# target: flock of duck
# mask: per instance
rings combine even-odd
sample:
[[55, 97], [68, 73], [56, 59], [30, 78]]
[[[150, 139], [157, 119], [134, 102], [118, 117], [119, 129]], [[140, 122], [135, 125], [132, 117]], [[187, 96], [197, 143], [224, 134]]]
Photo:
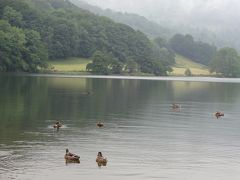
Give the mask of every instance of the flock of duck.
[[[224, 116], [224, 113], [219, 111], [218, 111], [214, 113], [214, 115], [217, 119]], [[181, 105], [173, 103], [171, 107], [172, 107], [173, 110], [179, 110], [181, 107]]]
[[[66, 154], [65, 152], [64, 158], [67, 164], [68, 163], [80, 163], [80, 156], [77, 155], [73, 153], [69, 152], [68, 148], [67, 150], [66, 148]], [[107, 158], [102, 155], [102, 152], [98, 152], [96, 159], [96, 161], [99, 167], [104, 166], [108, 165], [107, 164]], [[58, 121], [53, 125], [53, 129], [54, 128], [58, 130], [62, 127], [62, 124]], [[225, 113], [218, 111], [214, 113], [214, 114], [217, 119], [225, 115], [223, 114]], [[172, 109], [177, 110], [179, 110], [181, 107], [181, 105], [177, 104], [172, 104]], [[100, 128], [104, 126], [102, 122], [99, 122], [95, 125]]]
[[[80, 156], [73, 153], [69, 152], [69, 149], [66, 149], [66, 154], [65, 152], [64, 158], [66, 163], [80, 163]], [[108, 165], [107, 164], [107, 158], [102, 155], [102, 152], [98, 152], [96, 159], [96, 161], [99, 167], [104, 166]], [[62, 125], [58, 120], [53, 126], [54, 129], [57, 129], [57, 132], [62, 126]], [[99, 128], [103, 127], [103, 123], [101, 122], [99, 122], [96, 124]]]

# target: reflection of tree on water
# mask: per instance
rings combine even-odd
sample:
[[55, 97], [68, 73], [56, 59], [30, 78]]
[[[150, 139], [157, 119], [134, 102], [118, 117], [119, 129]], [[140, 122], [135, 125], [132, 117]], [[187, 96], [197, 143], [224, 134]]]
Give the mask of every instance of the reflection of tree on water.
[[209, 82], [191, 82], [175, 81], [171, 81], [173, 82], [169, 82], [170, 87], [169, 90], [169, 99], [176, 100], [180, 101], [180, 100], [184, 101], [190, 99], [197, 102], [199, 101], [204, 102], [213, 102], [217, 101], [228, 102], [236, 102], [236, 99], [237, 101], [240, 94], [239, 93], [239, 88], [240, 88], [239, 84], [229, 83]]
[[[20, 133], [29, 128], [36, 129], [43, 124], [40, 120], [43, 113], [45, 114], [47, 88], [45, 80], [38, 77], [19, 76], [11, 75], [2, 75], [0, 78], [1, 85], [0, 88], [0, 112], [1, 116], [0, 137], [5, 140], [13, 138], [16, 139], [20, 139]], [[7, 135], [7, 139], [3, 137]]]
[[[1, 117], [0, 136], [4, 139], [9, 139], [11, 137], [18, 138], [20, 133], [27, 129], [35, 130], [41, 127], [45, 127], [51, 123], [47, 119], [64, 119], [69, 120], [76, 125], [88, 123], [91, 118], [95, 123], [97, 118], [106, 121], [109, 114], [119, 114], [119, 119], [127, 113], [134, 113], [139, 110], [146, 109], [149, 103], [154, 102], [160, 104], [165, 101], [170, 102], [179, 102], [191, 99], [192, 101], [213, 102], [221, 101], [224, 102], [236, 102], [239, 98], [239, 84], [227, 83], [188, 82], [178, 81], [165, 81], [137, 80], [80, 78], [36, 77], [6, 75], [0, 77], [1, 84], [0, 91], [0, 111]], [[4, 138], [7, 134], [8, 138]]]

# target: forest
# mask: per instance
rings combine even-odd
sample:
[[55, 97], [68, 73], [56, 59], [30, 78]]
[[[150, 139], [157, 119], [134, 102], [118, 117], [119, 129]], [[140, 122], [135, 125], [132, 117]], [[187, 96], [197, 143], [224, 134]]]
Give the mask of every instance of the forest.
[[[174, 62], [163, 59], [159, 56], [161, 49], [150, 40], [142, 32], [137, 31], [126, 25], [114, 22], [108, 18], [95, 15], [85, 10], [80, 9], [68, 1], [60, 0], [0, 0], [0, 15], [1, 19], [0, 24], [0, 47], [1, 56], [0, 63], [0, 67], [1, 71], [17, 71], [36, 72], [47, 67], [47, 59], [64, 59], [68, 57], [78, 57], [91, 58], [95, 54], [103, 54], [103, 56], [107, 71], [95, 71], [102, 74], [115, 73], [114, 67], [118, 66], [123, 67], [127, 65], [134, 65], [129, 69], [137, 69], [142, 72], [158, 75], [165, 75], [171, 70], [170, 65]], [[99, 62], [94, 61], [87, 69], [94, 71], [94, 65]]]

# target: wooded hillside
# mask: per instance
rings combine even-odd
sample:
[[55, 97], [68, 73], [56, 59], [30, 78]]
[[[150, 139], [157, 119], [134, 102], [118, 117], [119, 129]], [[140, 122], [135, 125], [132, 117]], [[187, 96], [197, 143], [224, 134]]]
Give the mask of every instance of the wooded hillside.
[[67, 0], [0, 0], [0, 38], [0, 50], [1, 54], [0, 71], [23, 71], [34, 72], [46, 67], [45, 60], [50, 59], [73, 57], [80, 57], [87, 58], [91, 57], [99, 51], [111, 60], [107, 66], [111, 72], [111, 67], [120, 64], [123, 68], [129, 61], [137, 63], [139, 71], [159, 75], [164, 75], [170, 69], [169, 66], [172, 62], [168, 62], [165, 58], [163, 61], [159, 55], [161, 52], [160, 48], [155, 45], [144, 34], [129, 27], [129, 26], [114, 22], [106, 17], [97, 16], [85, 10], [78, 8]]

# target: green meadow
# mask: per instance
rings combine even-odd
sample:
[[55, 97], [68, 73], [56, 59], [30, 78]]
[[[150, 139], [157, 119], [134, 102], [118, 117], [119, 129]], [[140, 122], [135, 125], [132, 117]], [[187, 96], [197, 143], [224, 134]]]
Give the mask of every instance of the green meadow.
[[[51, 72], [62, 73], [78, 73], [82, 72], [86, 73], [86, 65], [91, 62], [91, 59], [72, 57], [72, 58], [53, 60], [49, 61], [49, 68]], [[193, 76], [209, 76], [214, 75], [209, 72], [209, 71], [208, 67], [204, 65], [194, 62], [192, 60], [177, 54], [176, 57], [176, 64], [172, 67], [173, 71], [168, 75], [173, 76], [185, 76], [185, 74], [184, 74], [186, 69], [189, 68]]]
[[82, 58], [78, 58], [72, 57], [74, 58], [71, 58], [56, 60], [49, 61], [49, 64], [51, 71], [58, 72], [85, 72], [86, 70], [86, 65], [92, 61], [90, 59]]
[[187, 58], [180, 55], [176, 54], [176, 64], [172, 67], [173, 71], [173, 72], [170, 73], [170, 75], [175, 76], [182, 76], [186, 75], [184, 74], [187, 68], [189, 68], [193, 76], [209, 76], [214, 75], [209, 72], [209, 68], [206, 66], [195, 62], [190, 59]]

